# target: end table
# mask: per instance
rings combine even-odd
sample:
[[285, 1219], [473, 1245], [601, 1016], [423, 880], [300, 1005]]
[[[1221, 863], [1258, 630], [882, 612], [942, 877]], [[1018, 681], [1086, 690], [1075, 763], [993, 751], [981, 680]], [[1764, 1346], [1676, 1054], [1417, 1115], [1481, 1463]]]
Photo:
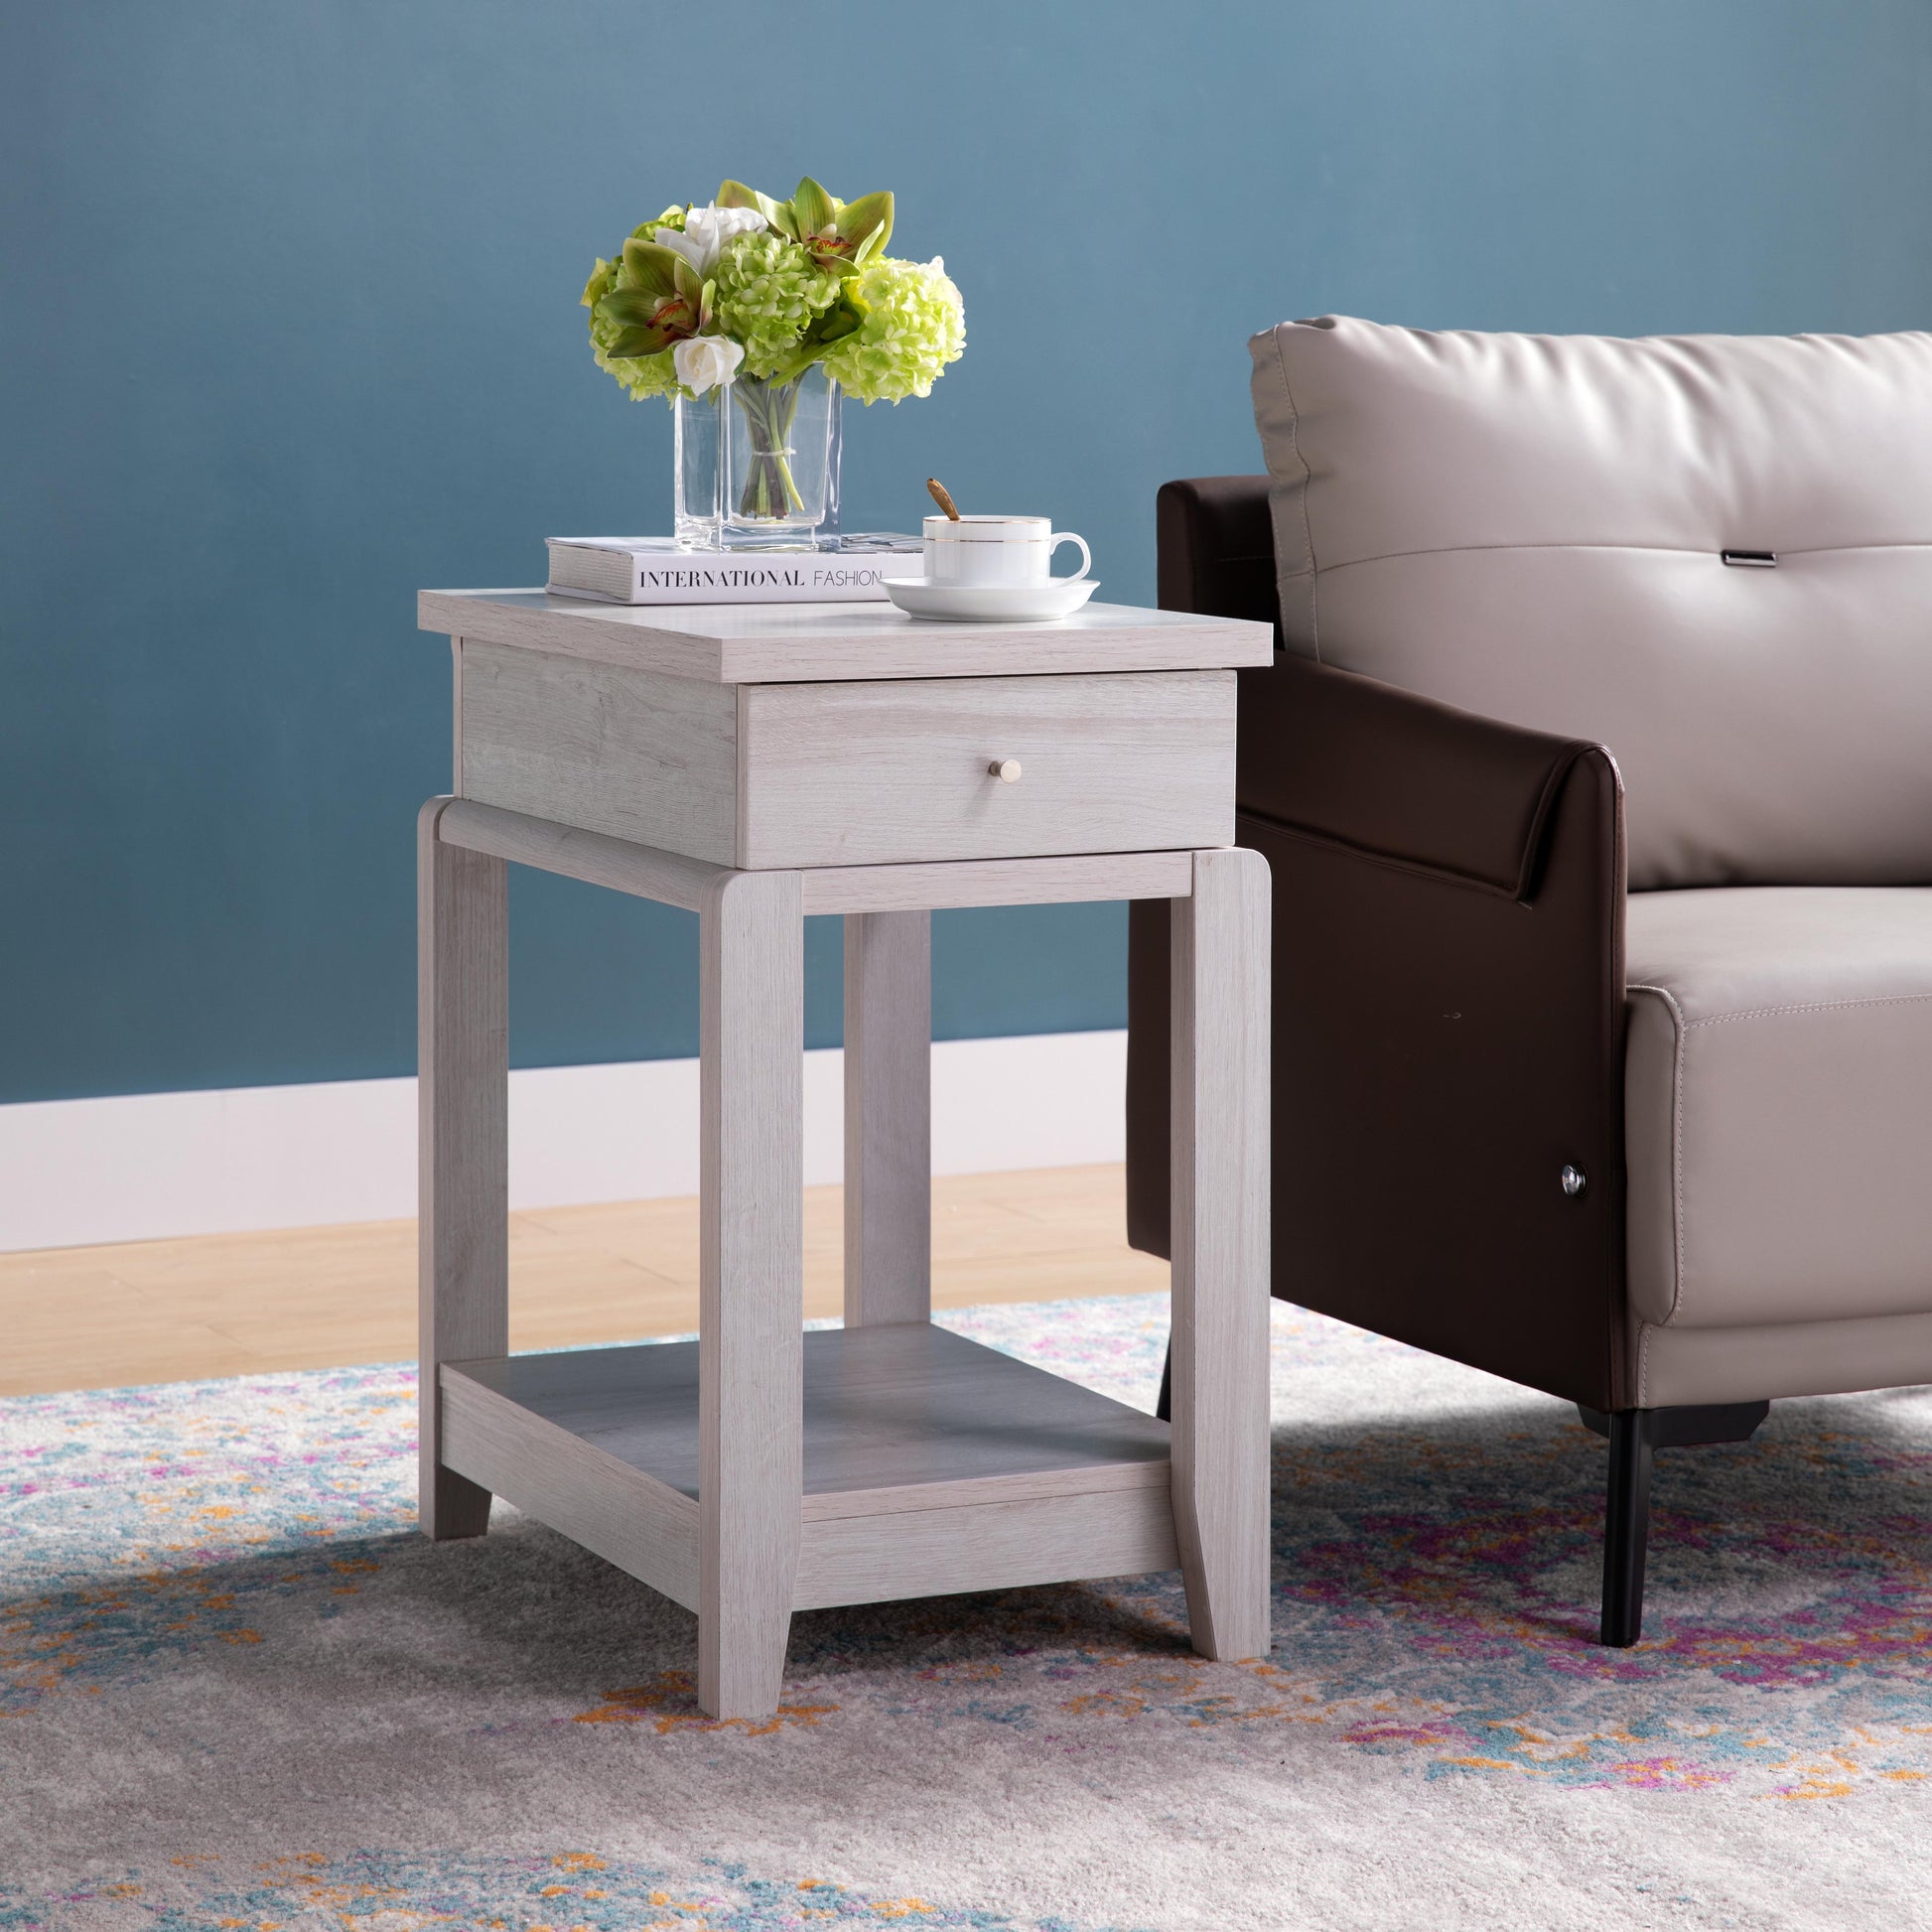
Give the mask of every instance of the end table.
[[[1268, 875], [1259, 854], [1233, 846], [1235, 666], [1268, 662], [1273, 638], [1263, 623], [1097, 605], [1055, 624], [918, 624], [886, 605], [635, 608], [489, 591], [422, 593], [419, 625], [454, 639], [456, 786], [420, 815], [421, 1523], [432, 1539], [481, 1535], [498, 1494], [698, 1613], [700, 1705], [714, 1717], [763, 1717], [777, 1707], [793, 1610], [1181, 1568], [1194, 1646], [1208, 1657], [1250, 1657], [1268, 1648]], [[939, 907], [1131, 898], [1173, 900], [1173, 1424], [932, 1326], [929, 1316], [929, 912]], [[702, 1292], [698, 1342], [508, 1354], [506, 863], [514, 861], [696, 911], [700, 917]], [[802, 917], [845, 916], [845, 1326], [802, 1333]]]

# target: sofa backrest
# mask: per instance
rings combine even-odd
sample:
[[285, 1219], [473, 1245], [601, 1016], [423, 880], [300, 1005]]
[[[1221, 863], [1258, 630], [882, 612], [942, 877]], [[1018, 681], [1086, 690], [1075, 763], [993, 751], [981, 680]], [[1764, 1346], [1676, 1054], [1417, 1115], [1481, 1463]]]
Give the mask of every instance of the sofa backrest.
[[[1285, 647], [1477, 712], [1607, 746], [1625, 775], [1630, 885], [1932, 883], [1932, 335], [1612, 339], [1420, 331], [1326, 317], [1283, 325], [1253, 338], [1253, 398], [1268, 465]], [[1765, 566], [1725, 552], [1775, 555]]]

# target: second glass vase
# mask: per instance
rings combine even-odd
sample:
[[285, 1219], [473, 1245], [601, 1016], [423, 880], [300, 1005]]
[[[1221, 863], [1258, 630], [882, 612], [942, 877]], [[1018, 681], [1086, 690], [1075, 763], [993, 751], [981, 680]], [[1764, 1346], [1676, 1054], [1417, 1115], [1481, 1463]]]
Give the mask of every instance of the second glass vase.
[[834, 549], [839, 541], [840, 389], [816, 363], [787, 383], [744, 377], [696, 399], [676, 399], [676, 537], [685, 547], [759, 550]]

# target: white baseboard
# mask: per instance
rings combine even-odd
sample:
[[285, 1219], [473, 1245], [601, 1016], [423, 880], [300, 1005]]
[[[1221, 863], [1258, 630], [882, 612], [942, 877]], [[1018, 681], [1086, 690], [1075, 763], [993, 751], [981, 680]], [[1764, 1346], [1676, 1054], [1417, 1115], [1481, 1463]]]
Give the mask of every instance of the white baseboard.
[[[0, 1251], [409, 1217], [416, 1207], [416, 1081], [404, 1078], [0, 1105]], [[513, 1208], [691, 1194], [698, 1190], [698, 1062], [676, 1059], [511, 1072], [509, 1197]], [[939, 1042], [933, 1048], [933, 1170], [940, 1174], [1102, 1163], [1124, 1158], [1124, 1031]], [[842, 1052], [829, 1048], [805, 1054], [804, 1158], [807, 1184], [838, 1181], [842, 1167]]]

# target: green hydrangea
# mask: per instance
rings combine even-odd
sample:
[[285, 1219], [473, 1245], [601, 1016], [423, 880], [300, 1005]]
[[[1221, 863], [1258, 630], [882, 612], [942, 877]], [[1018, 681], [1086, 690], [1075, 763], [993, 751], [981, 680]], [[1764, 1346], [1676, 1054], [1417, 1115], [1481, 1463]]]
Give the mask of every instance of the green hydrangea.
[[713, 314], [718, 332], [741, 345], [746, 351], [743, 373], [755, 377], [767, 377], [786, 359], [810, 326], [838, 298], [839, 278], [823, 271], [803, 248], [768, 230], [735, 236], [723, 249], [716, 272]]
[[[595, 363], [614, 377], [634, 400], [676, 395], [679, 385], [670, 348], [646, 357], [621, 358], [611, 355], [608, 346], [618, 332], [617, 325], [598, 315], [596, 304], [618, 285], [621, 263], [600, 258], [584, 290], [582, 305], [591, 310], [589, 331]], [[661, 219], [655, 225], [669, 225]], [[683, 210], [671, 210], [681, 216]]]
[[908, 395], [926, 396], [946, 365], [960, 357], [965, 345], [963, 305], [958, 289], [946, 275], [941, 257], [924, 264], [890, 258], [876, 259], [860, 272], [857, 292], [869, 308], [861, 329], [830, 346], [823, 359], [826, 370], [847, 393], [865, 403], [883, 399], [896, 402]]

